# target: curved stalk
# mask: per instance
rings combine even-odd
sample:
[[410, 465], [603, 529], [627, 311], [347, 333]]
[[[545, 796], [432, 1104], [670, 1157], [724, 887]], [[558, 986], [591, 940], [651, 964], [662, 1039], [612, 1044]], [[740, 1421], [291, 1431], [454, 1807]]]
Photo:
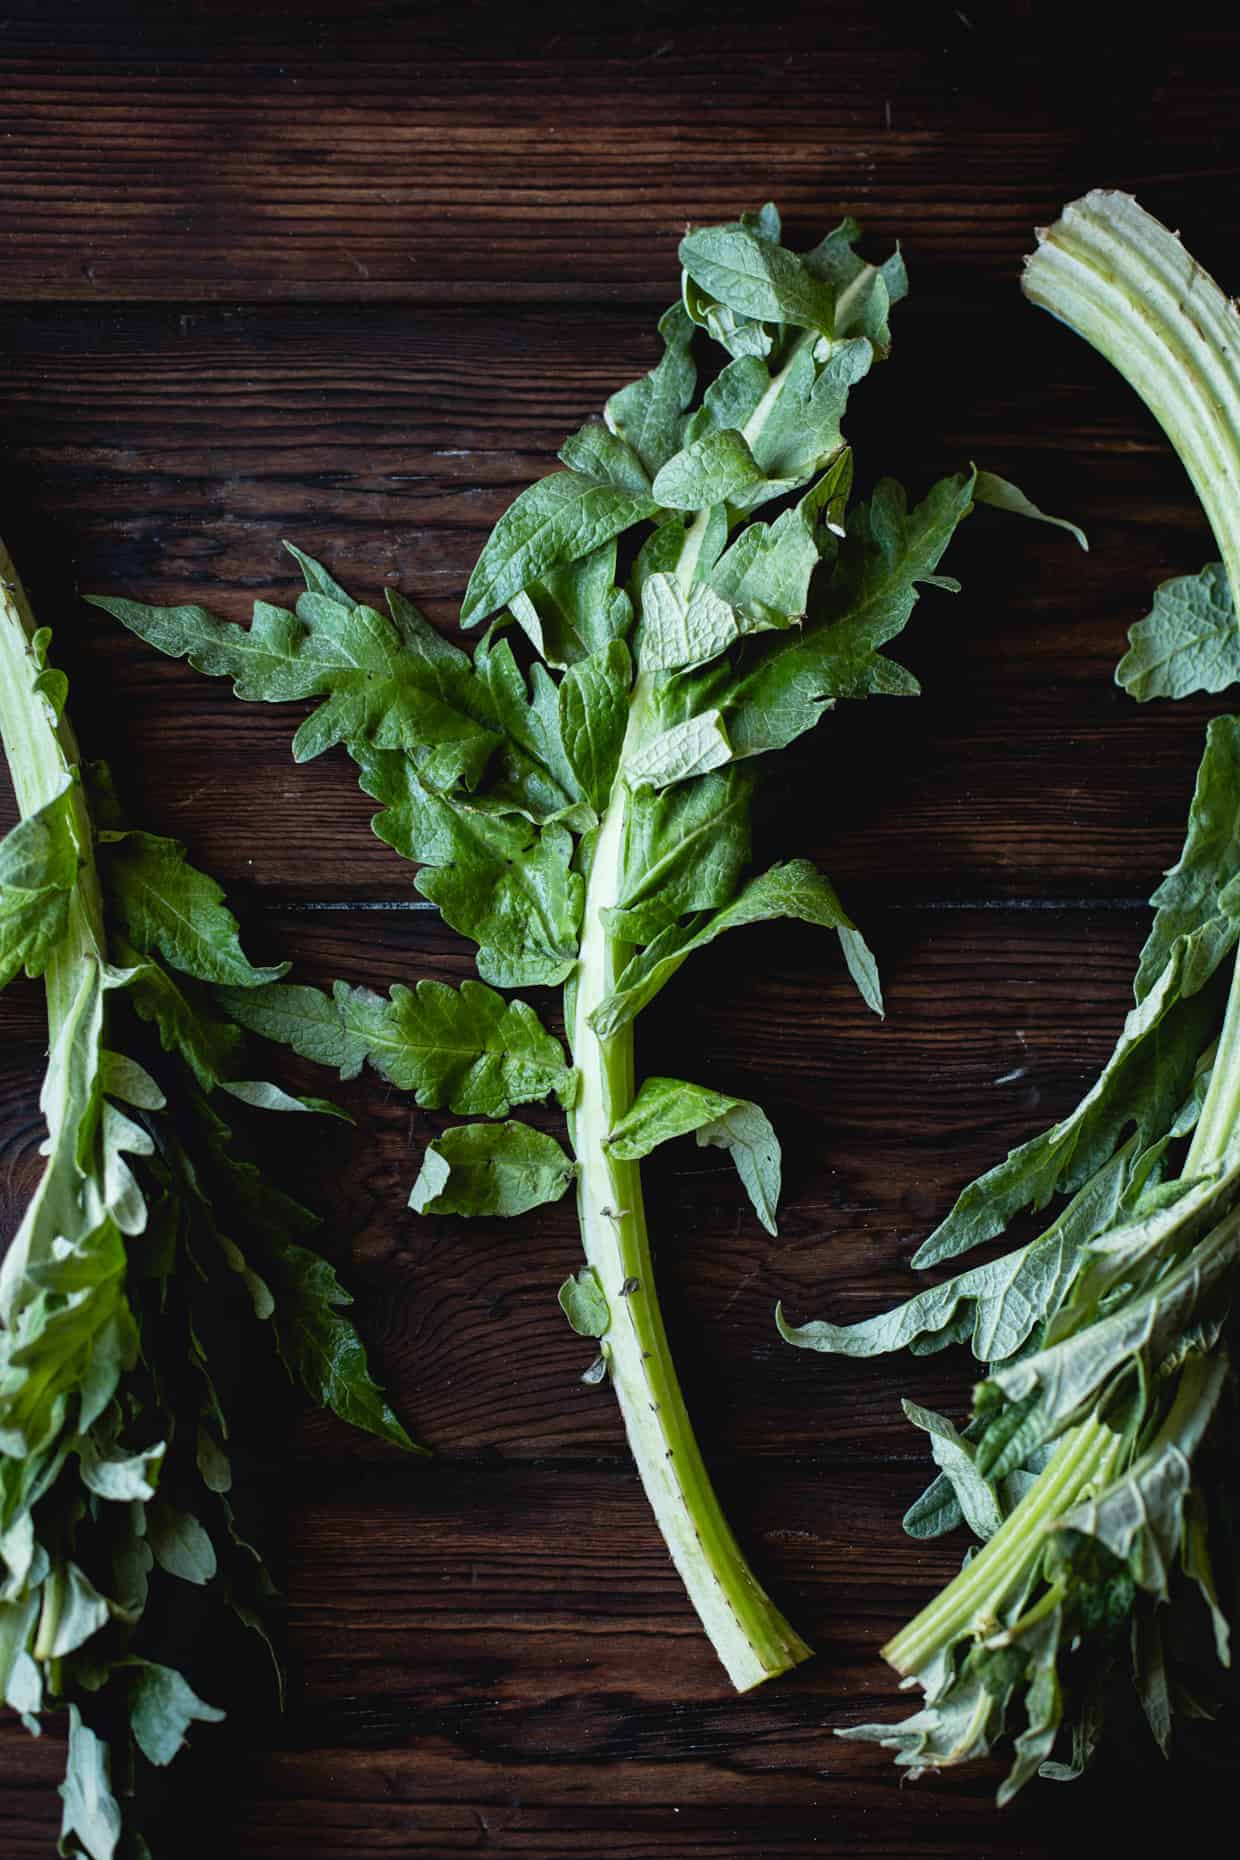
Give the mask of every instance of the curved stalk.
[[[752, 1573], [724, 1516], [697, 1444], [674, 1365], [656, 1293], [639, 1164], [613, 1157], [606, 1139], [632, 1102], [634, 1087], [633, 1023], [604, 1039], [594, 1032], [589, 1018], [615, 986], [629, 951], [607, 931], [603, 913], [621, 900], [628, 793], [623, 776], [624, 761], [643, 741], [649, 701], [649, 681], [640, 675], [634, 690], [624, 752], [591, 855], [578, 968], [568, 996], [569, 1037], [582, 1084], [570, 1123], [578, 1165], [578, 1208], [584, 1251], [606, 1295], [611, 1321], [604, 1340], [610, 1374], [642, 1483], [672, 1558], [705, 1630], [737, 1690], [746, 1690], [810, 1657], [811, 1650], [784, 1619]], [[685, 585], [691, 580], [707, 518], [704, 512], [687, 530], [678, 571]]]
[[[1114, 365], [1159, 421], [1190, 477], [1213, 531], [1228, 579], [1234, 611], [1240, 620], [1240, 313], [1174, 234], [1126, 194], [1098, 189], [1068, 206], [1053, 226], [1039, 232], [1039, 247], [1026, 263], [1024, 294], [1077, 331]], [[1240, 965], [1234, 977], [1210, 1084], [1184, 1168], [1191, 1175], [1221, 1157], [1231, 1139], [1240, 1109]]]

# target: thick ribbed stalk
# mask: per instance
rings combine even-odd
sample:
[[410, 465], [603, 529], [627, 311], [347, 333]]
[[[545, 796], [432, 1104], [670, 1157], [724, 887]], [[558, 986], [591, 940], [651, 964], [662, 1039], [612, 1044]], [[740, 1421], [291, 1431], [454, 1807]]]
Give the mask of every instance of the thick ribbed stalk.
[[[1117, 368], [1161, 424], [1191, 479], [1213, 531], [1228, 578], [1234, 610], [1240, 617], [1240, 315], [1212, 278], [1194, 260], [1178, 238], [1125, 194], [1098, 190], [1069, 205], [1055, 224], [1039, 234], [1039, 247], [1027, 262], [1023, 288], [1030, 299], [1075, 329]], [[1219, 1159], [1229, 1143], [1240, 1112], [1240, 966], [1234, 978], [1210, 1084], [1184, 1170], [1189, 1176]]]
[[[97, 1064], [97, 1038], [76, 1039], [76, 1033], [100, 1022], [102, 1014], [101, 966], [106, 960], [102, 899], [93, 854], [93, 834], [80, 783], [76, 778], [80, 754], [67, 716], [56, 717], [46, 698], [32, 687], [39, 672], [34, 655], [35, 622], [13, 562], [0, 541], [0, 733], [20, 813], [24, 819], [48, 805], [70, 782], [79, 860], [78, 880], [71, 894], [65, 932], [49, 956], [44, 976], [48, 1015], [49, 1066], [41, 1102], [48, 1123], [49, 1151], [54, 1156], [61, 1142], [64, 1108], [72, 1095], [65, 1082], [74, 1066]], [[25, 1297], [24, 1280], [30, 1237], [38, 1225], [50, 1168], [44, 1175], [0, 1269], [0, 1319], [9, 1323]]]
[[1000, 1629], [1003, 1602], [1018, 1591], [1043, 1552], [1049, 1537], [1069, 1510], [1090, 1491], [1104, 1485], [1117, 1464], [1122, 1438], [1094, 1416], [1064, 1435], [1046, 1468], [996, 1532], [949, 1585], [883, 1649], [883, 1656], [902, 1676], [921, 1672], [939, 1653], [967, 1635], [984, 1640]]
[[[672, 1558], [694, 1606], [734, 1685], [744, 1691], [809, 1657], [810, 1650], [779, 1613], [749, 1568], [720, 1507], [693, 1432], [668, 1344], [655, 1287], [639, 1164], [615, 1159], [606, 1141], [634, 1095], [633, 1024], [603, 1039], [594, 1032], [589, 1017], [613, 990], [629, 951], [608, 932], [603, 914], [621, 900], [628, 794], [621, 771], [617, 776], [591, 854], [579, 964], [568, 997], [571, 1045], [582, 1083], [570, 1121], [578, 1166], [578, 1206], [584, 1250], [607, 1298], [611, 1322], [604, 1340], [610, 1374], [638, 1472]], [[645, 735], [649, 702], [648, 682], [638, 677], [620, 769]], [[704, 515], [688, 530], [679, 571], [687, 586], [705, 528]]]

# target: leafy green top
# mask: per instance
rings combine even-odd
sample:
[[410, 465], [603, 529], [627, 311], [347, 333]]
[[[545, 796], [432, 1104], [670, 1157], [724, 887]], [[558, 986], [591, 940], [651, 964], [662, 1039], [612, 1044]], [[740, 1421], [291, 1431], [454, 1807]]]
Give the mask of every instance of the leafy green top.
[[126, 826], [102, 765], [82, 766], [64, 712], [66, 680], [47, 665], [47, 633], [35, 633], [7, 555], [0, 627], [0, 722], [24, 816], [0, 845], [0, 983], [24, 969], [47, 980], [50, 1050], [41, 1103], [48, 1127], [44, 1169], [0, 1276], [0, 1695], [37, 1731], [43, 1712], [67, 1703], [70, 1731], [61, 1852], [103, 1860], [147, 1851], [118, 1798], [135, 1766], [170, 1762], [192, 1721], [222, 1718], [175, 1668], [178, 1585], [205, 1587], [259, 1634], [270, 1580], [240, 1521], [231, 1457], [234, 1438], [253, 1434], [246, 1363], [264, 1339], [305, 1393], [346, 1420], [406, 1449], [413, 1445], [368, 1373], [363, 1345], [343, 1311], [350, 1301], [329, 1263], [310, 1248], [316, 1218], [274, 1186], [258, 1166], [250, 1122], [236, 1105], [300, 1113], [332, 1109], [249, 1075], [241, 1023], [210, 993], [262, 994], [285, 970], [251, 965], [218, 886], [188, 863], [180, 844]]

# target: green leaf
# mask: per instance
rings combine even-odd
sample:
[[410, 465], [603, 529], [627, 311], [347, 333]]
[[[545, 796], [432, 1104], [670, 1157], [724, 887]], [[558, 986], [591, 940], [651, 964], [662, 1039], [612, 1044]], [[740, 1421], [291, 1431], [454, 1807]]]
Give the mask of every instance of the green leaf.
[[1171, 1575], [1179, 1562], [1185, 1534], [1185, 1508], [1191, 1487], [1193, 1457], [1216, 1411], [1228, 1369], [1223, 1357], [1191, 1354], [1180, 1373], [1175, 1400], [1154, 1438], [1122, 1476], [1103, 1491], [1086, 1498], [1066, 1514], [1062, 1525], [1096, 1539], [1124, 1563], [1137, 1585], [1164, 1601], [1168, 1599]]
[[352, 1302], [328, 1261], [306, 1248], [286, 1242], [263, 1265], [276, 1303], [272, 1319], [280, 1355], [291, 1376], [316, 1404], [331, 1411], [348, 1424], [407, 1450], [419, 1451], [370, 1375], [365, 1348], [354, 1326], [340, 1312]]
[[219, 1723], [227, 1714], [200, 1699], [180, 1673], [169, 1667], [143, 1660], [132, 1661], [129, 1685], [129, 1706], [131, 1725], [136, 1743], [148, 1761], [157, 1766], [167, 1766], [185, 1744], [187, 1732], [192, 1722]]
[[575, 1167], [555, 1139], [524, 1124], [509, 1122], [497, 1125], [463, 1125], [450, 1128], [428, 1146], [408, 1203], [418, 1213], [514, 1216], [561, 1197], [575, 1176]]
[[[343, 1014], [341, 997], [303, 984], [271, 983], [255, 989], [219, 989], [217, 999], [229, 1018], [248, 1030], [275, 1043], [289, 1046], [302, 1057], [337, 1070], [343, 1081], [357, 1077], [369, 1052], [366, 1032], [349, 1024]], [[340, 982], [334, 986], [347, 997], [352, 993]]]
[[809, 348], [799, 350], [779, 380], [777, 388], [763, 408], [761, 423], [751, 440], [753, 456], [767, 479], [801, 482], [813, 476], [844, 447], [842, 424], [850, 390], [867, 375], [874, 359], [871, 344], [863, 339], [834, 343], [825, 364], [817, 368]]
[[437, 905], [448, 924], [479, 944], [479, 974], [497, 986], [553, 985], [566, 979], [575, 961], [584, 888], [581, 876], [572, 869], [573, 841], [566, 828], [550, 824], [539, 833], [524, 818], [496, 815], [453, 802], [423, 786], [407, 758], [371, 755], [359, 759], [364, 789], [386, 805], [375, 830], [406, 857], [429, 867], [414, 879], [418, 890]]
[[680, 244], [680, 261], [686, 272], [703, 291], [743, 316], [833, 334], [834, 296], [799, 258], [740, 223], [696, 229], [687, 234]]
[[534, 663], [530, 675], [530, 690], [507, 641], [488, 639], [477, 646], [475, 663], [496, 720], [505, 737], [493, 759], [485, 797], [480, 797], [472, 804], [522, 812], [537, 823], [569, 815], [582, 798], [561, 738], [557, 687], [544, 666]]
[[606, 914], [607, 929], [627, 943], [643, 944], [689, 912], [714, 909], [731, 899], [750, 853], [749, 810], [753, 784], [743, 773], [732, 768], [664, 789], [641, 788], [632, 797], [627, 811], [624, 861], [618, 905]]
[[802, 256], [806, 269], [830, 288], [834, 298], [833, 338], [866, 337], [880, 357], [885, 357], [891, 348], [889, 310], [908, 295], [908, 279], [899, 250], [879, 266], [871, 266], [852, 249], [861, 232], [857, 222], [849, 217], [842, 222], [812, 250]]
[[731, 760], [732, 750], [718, 710], [707, 710], [677, 723], [653, 737], [628, 754], [623, 765], [624, 780], [634, 792], [645, 786], [660, 788], [711, 772]]
[[237, 986], [256, 986], [276, 980], [288, 969], [286, 963], [256, 969], [241, 950], [236, 920], [223, 902], [224, 892], [212, 879], [189, 864], [180, 842], [137, 831], [101, 834], [101, 868], [109, 898], [134, 946], [148, 957], [158, 951], [174, 967], [200, 980]]
[[764, 485], [765, 478], [742, 435], [733, 429], [712, 431], [692, 442], [665, 463], [654, 480], [653, 497], [661, 507], [693, 512], [707, 506], [734, 501]]
[[711, 916], [682, 925], [670, 925], [624, 967], [614, 990], [591, 1016], [591, 1025], [601, 1037], [608, 1037], [635, 1017], [673, 976], [689, 956], [732, 928], [781, 917], [792, 917], [838, 931], [848, 967], [866, 1003], [881, 1015], [882, 1003], [876, 967], [867, 945], [843, 910], [832, 887], [807, 860], [795, 860], [775, 867], [751, 881], [731, 903]]
[[664, 354], [653, 371], [613, 395], [606, 404], [605, 417], [608, 427], [630, 445], [652, 477], [681, 446], [685, 413], [694, 393], [696, 372], [691, 351], [693, 325], [679, 301], [666, 310], [657, 327], [665, 345]]
[[642, 589], [642, 617], [637, 646], [639, 661], [644, 671], [666, 671], [695, 666], [716, 657], [743, 636], [767, 629], [773, 623], [761, 618], [752, 618], [727, 603], [708, 583], [697, 583], [687, 594], [673, 574], [659, 573], [647, 577]]
[[43, 1606], [35, 1652], [40, 1660], [62, 1659], [78, 1649], [107, 1624], [110, 1616], [109, 1604], [74, 1562], [66, 1561], [54, 1565], [44, 1584]]
[[204, 1586], [216, 1576], [217, 1558], [213, 1541], [196, 1516], [159, 1497], [147, 1511], [147, 1537], [156, 1561], [166, 1572], [190, 1584]]
[[559, 729], [564, 749], [578, 784], [597, 814], [603, 813], [615, 775], [628, 721], [632, 664], [627, 647], [617, 639], [569, 668], [559, 688]]
[[1163, 971], [1178, 938], [1187, 940], [1181, 967], [1181, 992], [1191, 995], [1209, 979], [1240, 937], [1240, 897], [1233, 903], [1222, 894], [1240, 872], [1240, 718], [1217, 717], [1208, 725], [1206, 746], [1198, 769], [1182, 854], [1152, 895], [1157, 914], [1142, 951], [1135, 984], [1136, 1000], [1143, 1000]]
[[1214, 561], [1196, 575], [1175, 577], [1157, 587], [1151, 612], [1129, 630], [1130, 647], [1117, 668], [1115, 681], [1139, 702], [1158, 697], [1180, 698], [1198, 691], [1217, 692], [1240, 680], [1240, 627], [1224, 565]]
[[[890, 480], [881, 482], [869, 506], [860, 503], [848, 515], [848, 533], [835, 570], [819, 595], [811, 592], [805, 629], [750, 643], [737, 666], [710, 667], [680, 685], [679, 701], [694, 712], [707, 707], [720, 709], [736, 755], [743, 758], [783, 747], [816, 724], [830, 700], [880, 694], [905, 695], [917, 692], [916, 681], [877, 651], [904, 628], [917, 601], [919, 584], [947, 585], [934, 573], [957, 525], [972, 507], [973, 474], [942, 480], [912, 512], [907, 511], [904, 491]], [[789, 546], [799, 575], [811, 564], [791, 525]], [[711, 581], [726, 598], [745, 599], [716, 573]]]
[[74, 827], [72, 782], [68, 780], [59, 794], [39, 810], [19, 820], [0, 843], [0, 987], [5, 986], [22, 968], [32, 979], [42, 974], [52, 951], [65, 932], [71, 891], [77, 880], [79, 857]]
[[728, 1150], [759, 1218], [769, 1233], [776, 1234], [775, 1214], [780, 1190], [781, 1148], [768, 1118], [758, 1105], [673, 1078], [653, 1077], [643, 1083], [628, 1111], [608, 1135], [607, 1146], [619, 1160], [638, 1160], [664, 1142], [696, 1131], [698, 1144]]
[[624, 530], [656, 513], [657, 501], [649, 492], [625, 489], [573, 471], [563, 471], [540, 480], [520, 494], [492, 532], [470, 578], [461, 615], [462, 625], [470, 626], [488, 617], [532, 582], [541, 580], [550, 570], [594, 552]]
[[993, 473], [980, 470], [976, 476], [973, 495], [976, 503], [989, 505], [1004, 511], [1064, 529], [1075, 538], [1082, 549], [1088, 552], [1089, 544], [1084, 531], [1077, 525], [1066, 519], [1049, 515], [1036, 506], [1017, 486]]
[[560, 1286], [558, 1301], [571, 1327], [577, 1334], [593, 1338], [602, 1338], [610, 1326], [610, 1311], [607, 1299], [597, 1274], [592, 1266], [586, 1264]]
[[209, 991], [191, 979], [173, 977], [155, 961], [145, 961], [117, 940], [113, 951], [125, 962], [126, 990], [139, 1017], [156, 1025], [164, 1051], [181, 1053], [199, 1084], [209, 1091], [231, 1072], [242, 1041], [237, 1027], [214, 1011]]
[[1108, 1064], [1087, 1094], [1066, 1118], [1014, 1150], [1001, 1162], [963, 1190], [947, 1217], [914, 1255], [913, 1264], [920, 1268], [951, 1258], [1001, 1233], [1015, 1214], [1027, 1207], [1042, 1209], [1056, 1192], [1071, 1192], [1094, 1175], [1113, 1154], [1127, 1132], [1135, 1128], [1142, 1148], [1161, 1136], [1191, 1087], [1201, 1053], [1211, 1039], [1217, 1011], [1212, 995], [1205, 991], [1183, 1000], [1180, 975], [1187, 945], [1177, 941], [1160, 976], [1128, 1016]]
[[59, 1853], [69, 1855], [79, 1850], [67, 1844], [73, 1839], [92, 1860], [114, 1860], [122, 1831], [121, 1811], [112, 1790], [109, 1747], [84, 1723], [78, 1706], [70, 1702], [68, 1748], [65, 1779], [59, 1789], [63, 1805]]
[[977, 1537], [985, 1541], [995, 1534], [1002, 1521], [1002, 1512], [992, 1485], [978, 1473], [973, 1446], [945, 1417], [905, 1399], [901, 1404], [906, 1418], [929, 1435], [933, 1459], [950, 1485], [964, 1520]]
[[562, 463], [579, 474], [604, 481], [623, 489], [641, 494], [648, 493], [651, 487], [651, 477], [639, 456], [625, 440], [601, 422], [591, 421], [563, 443], [558, 455]]
[[81, 1441], [79, 1448], [82, 1480], [86, 1488], [100, 1497], [113, 1502], [146, 1501], [154, 1497], [166, 1450], [164, 1441], [139, 1453], [131, 1453], [112, 1444], [105, 1452], [94, 1438], [88, 1437]]
[[299, 598], [296, 614], [258, 601], [250, 629], [219, 620], [199, 606], [157, 608], [110, 598], [88, 597], [161, 652], [185, 658], [206, 674], [231, 677], [238, 698], [273, 702], [322, 697], [324, 703], [301, 725], [294, 740], [294, 758], [304, 762], [342, 741], [401, 751], [414, 757], [428, 782], [446, 787], [476, 784], [499, 740], [467, 656], [436, 633], [405, 597], [389, 592], [390, 619], [365, 605], [354, 605], [321, 570], [318, 579], [307, 571], [309, 591]]
[[632, 623], [632, 607], [627, 594], [615, 587], [617, 549], [614, 539], [588, 555], [554, 568], [510, 599], [510, 610], [535, 648], [550, 665], [565, 667], [607, 646], [612, 640], [624, 637]]
[[789, 1326], [778, 1306], [775, 1317], [782, 1336], [793, 1346], [862, 1359], [911, 1347], [923, 1354], [938, 1336], [969, 1338], [974, 1356], [989, 1363], [1007, 1359], [1021, 1349], [1036, 1329], [1054, 1314], [1077, 1273], [1084, 1248], [1116, 1220], [1133, 1176], [1136, 1142], [1134, 1137], [1081, 1188], [1051, 1227], [1030, 1244], [956, 1276], [866, 1320], [845, 1326], [815, 1320], [798, 1327]]
[[349, 1042], [360, 1044], [378, 1071], [399, 1089], [415, 1092], [419, 1106], [449, 1109], [459, 1115], [505, 1116], [510, 1106], [555, 1095], [563, 1104], [571, 1101], [576, 1079], [559, 1042], [543, 1028], [532, 1008], [519, 999], [509, 1001], [482, 983], [466, 979], [458, 989], [426, 978], [412, 988], [394, 983], [388, 1000], [370, 991], [335, 983], [335, 1006]]

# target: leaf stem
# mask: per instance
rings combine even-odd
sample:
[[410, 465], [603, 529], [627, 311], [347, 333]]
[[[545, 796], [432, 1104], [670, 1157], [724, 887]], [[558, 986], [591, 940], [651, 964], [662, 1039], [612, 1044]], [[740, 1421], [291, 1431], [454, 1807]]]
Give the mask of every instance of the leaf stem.
[[[619, 902], [623, 876], [628, 792], [622, 772], [625, 758], [646, 734], [650, 700], [649, 676], [639, 674], [633, 692], [624, 752], [591, 854], [578, 968], [567, 995], [570, 1040], [582, 1083], [570, 1120], [578, 1165], [578, 1207], [584, 1250], [602, 1285], [611, 1317], [603, 1342], [633, 1457], [670, 1554], [694, 1606], [735, 1687], [743, 1691], [800, 1663], [811, 1651], [783, 1618], [752, 1573], [724, 1516], [697, 1444], [674, 1366], [656, 1292], [639, 1165], [612, 1156], [605, 1140], [632, 1103], [634, 1092], [633, 1024], [602, 1038], [590, 1026], [590, 1015], [614, 989], [628, 952], [607, 930], [603, 913]], [[704, 511], [688, 527], [677, 572], [685, 585], [691, 581], [708, 515]]]
[[[34, 686], [39, 669], [35, 654], [36, 624], [16, 569], [4, 545], [0, 541], [0, 733], [21, 817], [27, 818], [52, 802], [69, 783], [79, 861], [77, 880], [70, 897], [65, 932], [49, 955], [44, 975], [50, 1052], [72, 1039], [75, 1026], [92, 1021], [101, 965], [106, 959], [103, 903], [93, 851], [93, 832], [78, 772], [81, 755], [68, 717]], [[19, 1303], [28, 1246], [44, 1184], [39, 1186], [0, 1269], [0, 1319], [10, 1323]], [[41, 1102], [48, 1123], [49, 1153], [56, 1153], [61, 1133], [66, 1096], [51, 1089], [59, 1069], [51, 1065]]]
[[1093, 1415], [1064, 1436], [1041, 1475], [991, 1538], [943, 1591], [883, 1648], [883, 1657], [903, 1676], [918, 1674], [943, 1650], [965, 1635], [984, 1641], [1000, 1630], [1002, 1604], [1019, 1588], [1066, 1512], [1091, 1489], [1106, 1482], [1124, 1445], [1121, 1437]]
[[[1174, 234], [1125, 193], [1096, 190], [1069, 205], [1055, 224], [1039, 233], [1039, 247], [1026, 263], [1025, 295], [1076, 330], [1109, 361], [1142, 398], [1168, 436], [1194, 486], [1212, 528], [1228, 578], [1235, 613], [1240, 618], [1240, 313]], [[1183, 1172], [1190, 1176], [1223, 1156], [1240, 1115], [1240, 954], [1210, 1083]]]

